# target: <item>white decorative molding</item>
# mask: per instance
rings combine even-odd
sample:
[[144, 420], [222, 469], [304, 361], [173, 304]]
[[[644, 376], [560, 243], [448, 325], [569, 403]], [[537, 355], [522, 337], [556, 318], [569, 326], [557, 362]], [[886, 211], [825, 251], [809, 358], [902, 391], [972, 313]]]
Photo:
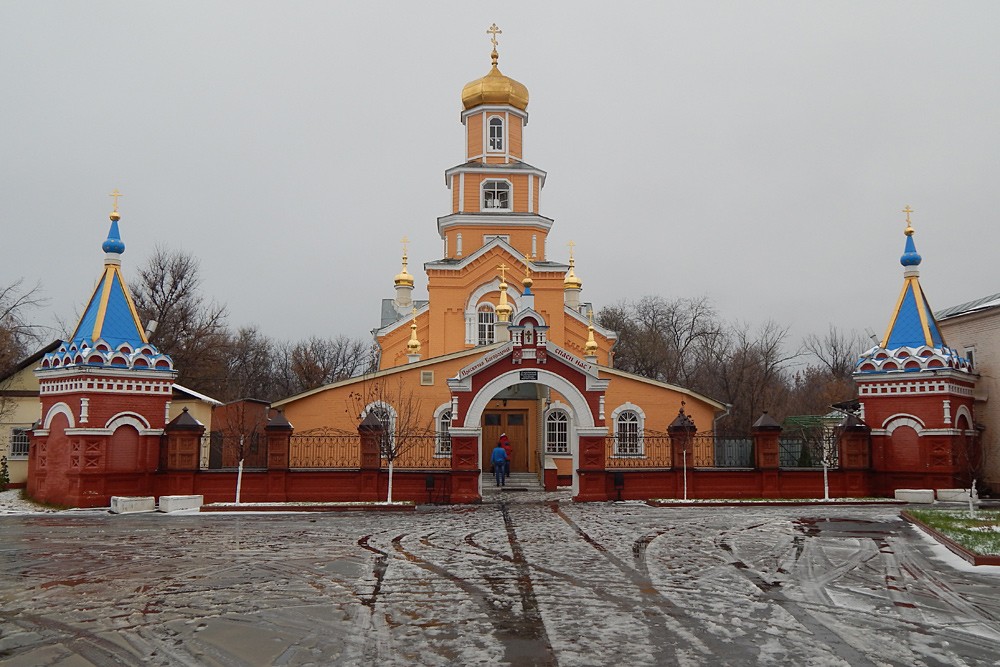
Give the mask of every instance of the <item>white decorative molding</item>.
[[893, 431], [901, 426], [910, 426], [920, 435], [925, 429], [925, 423], [914, 415], [903, 413], [897, 413], [884, 420], [882, 426], [887, 435], [891, 435]]
[[[537, 383], [547, 386], [561, 394], [568, 402], [573, 420], [581, 428], [591, 428], [595, 427], [593, 415], [583, 394], [571, 383], [559, 375], [548, 370], [539, 367]], [[519, 370], [512, 370], [502, 374], [485, 384], [474, 397], [465, 415], [464, 424], [466, 428], [475, 428], [480, 422], [484, 411], [494, 396], [505, 389], [521, 382]]]
[[118, 428], [125, 425], [133, 426], [138, 431], [149, 430], [151, 426], [144, 416], [134, 412], [124, 411], [118, 413], [110, 418], [104, 426], [112, 433]]
[[58, 414], [62, 414], [66, 416], [69, 423], [69, 428], [75, 428], [76, 424], [75, 418], [73, 413], [69, 406], [63, 402], [59, 402], [50, 407], [50, 408], [46, 414], [43, 423], [43, 429], [47, 431], [50, 430], [53, 418]]

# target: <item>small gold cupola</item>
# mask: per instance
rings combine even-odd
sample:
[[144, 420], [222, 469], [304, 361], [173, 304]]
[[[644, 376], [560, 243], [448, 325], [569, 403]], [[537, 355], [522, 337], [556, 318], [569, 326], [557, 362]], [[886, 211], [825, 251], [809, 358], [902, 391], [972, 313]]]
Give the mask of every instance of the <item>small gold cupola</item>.
[[408, 258], [406, 246], [408, 242], [408, 238], [404, 237], [400, 242], [403, 244], [402, 265], [401, 271], [394, 277], [394, 283], [396, 287], [404, 286], [413, 287], [414, 283], [413, 277], [408, 271]]
[[513, 308], [508, 301], [507, 293], [508, 285], [505, 279], [505, 272], [508, 268], [504, 263], [498, 267], [501, 272], [501, 281], [499, 285], [500, 294], [498, 304], [495, 309], [498, 322], [509, 322], [513, 312]]
[[593, 310], [589, 309], [589, 314], [588, 339], [584, 347], [585, 355], [588, 361], [596, 362], [596, 357], [598, 349], [598, 345], [595, 339], [594, 334], [595, 329], [593, 323]]
[[463, 106], [465, 110], [482, 105], [508, 105], [524, 111], [527, 107], [529, 98], [528, 89], [521, 83], [502, 74], [498, 68], [498, 56], [496, 35], [503, 33], [494, 23], [486, 32], [491, 35], [492, 51], [492, 67], [490, 72], [485, 76], [469, 83], [463, 88], [462, 95]]
[[579, 309], [579, 303], [580, 293], [582, 289], [582, 282], [575, 273], [575, 260], [573, 250], [576, 244], [571, 240], [568, 244], [570, 249], [569, 268], [564, 279], [564, 303], [575, 310]]
[[401, 241], [403, 245], [402, 264], [402, 270], [394, 277], [394, 282], [396, 293], [394, 304], [398, 313], [403, 314], [413, 305], [412, 294], [414, 287], [414, 279], [407, 269], [408, 260], [407, 249], [408, 238], [404, 237]]
[[417, 311], [416, 307], [413, 307], [412, 312], [411, 333], [410, 338], [406, 346], [408, 355], [410, 355], [410, 360], [413, 361], [414, 354], [418, 360], [421, 350], [421, 344], [417, 337], [417, 328], [416, 317]]

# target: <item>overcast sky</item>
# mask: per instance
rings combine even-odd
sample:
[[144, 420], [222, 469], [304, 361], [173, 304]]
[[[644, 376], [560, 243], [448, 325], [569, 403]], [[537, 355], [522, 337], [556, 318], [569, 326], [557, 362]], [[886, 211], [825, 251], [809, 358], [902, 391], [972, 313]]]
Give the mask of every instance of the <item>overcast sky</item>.
[[192, 252], [201, 262], [205, 293], [229, 305], [231, 325], [256, 324], [275, 338], [368, 334], [399, 270], [400, 237], [408, 235], [417, 298], [427, 297], [421, 264], [443, 255], [435, 219], [451, 211], [443, 170], [462, 162], [461, 87], [489, 71], [489, 24], [500, 25], [500, 69], [530, 90], [524, 160], [548, 172], [540, 212], [554, 219], [548, 258], [565, 262], [573, 239], [584, 298], [599, 307], [654, 292], [667, 297], [708, 296], [724, 318], [757, 324], [769, 318], [792, 327], [792, 343], [829, 325], [882, 334], [902, 283], [903, 205], [911, 204], [923, 286], [935, 310], [1000, 291], [996, 262], [1000, 155], [1000, 2], [505, 2], [40, 2], [0, 2], [0, 219], [3, 231], [0, 283], [40, 280], [49, 303], [36, 319], [74, 323], [100, 271], [113, 189], [119, 188], [127, 276], [160, 244]]

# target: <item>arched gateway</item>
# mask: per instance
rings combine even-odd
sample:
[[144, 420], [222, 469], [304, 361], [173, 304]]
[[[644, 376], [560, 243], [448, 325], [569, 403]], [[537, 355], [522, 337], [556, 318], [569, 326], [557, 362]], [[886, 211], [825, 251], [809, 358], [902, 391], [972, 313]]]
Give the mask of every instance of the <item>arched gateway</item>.
[[[569, 412], [565, 446], [570, 456], [573, 494], [578, 500], [602, 499], [605, 450], [605, 439], [608, 433], [605, 423], [605, 393], [610, 380], [599, 378], [594, 366], [545, 339], [547, 328], [539, 322], [540, 317], [533, 313], [522, 317], [510, 329], [511, 341], [463, 368], [448, 384], [452, 394], [452, 426], [450, 431], [452, 451], [452, 501], [466, 502], [480, 497], [482, 480], [478, 473], [484, 469], [484, 451], [493, 446], [493, 439], [483, 437], [488, 425], [483, 422], [490, 402], [507, 390], [526, 385], [546, 388], [546, 403], [551, 407], [553, 395], [560, 397], [558, 403]], [[544, 466], [544, 450], [537, 447], [526, 454], [538, 456]], [[530, 326], [533, 336], [524, 336]], [[528, 449], [526, 440], [519, 444]]]

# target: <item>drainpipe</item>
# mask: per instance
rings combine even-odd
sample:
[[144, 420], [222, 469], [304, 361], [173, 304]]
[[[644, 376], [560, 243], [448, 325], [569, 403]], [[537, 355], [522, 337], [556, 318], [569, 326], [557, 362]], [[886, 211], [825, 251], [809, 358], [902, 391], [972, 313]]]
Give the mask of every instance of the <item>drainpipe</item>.
[[718, 434], [718, 422], [728, 416], [731, 412], [733, 405], [731, 404], [725, 404], [725, 411], [721, 414], [716, 417], [713, 421], [713, 434]]

